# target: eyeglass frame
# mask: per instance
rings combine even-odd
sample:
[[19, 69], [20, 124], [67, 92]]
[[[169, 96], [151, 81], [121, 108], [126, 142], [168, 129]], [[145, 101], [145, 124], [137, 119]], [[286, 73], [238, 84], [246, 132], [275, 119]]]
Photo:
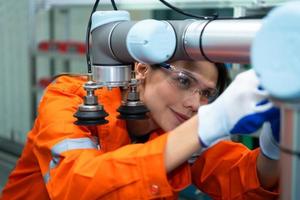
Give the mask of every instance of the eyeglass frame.
[[[211, 90], [214, 90], [213, 95], [208, 96], [203, 94], [203, 90], [204, 91], [209, 89], [203, 89], [197, 88], [191, 92], [193, 93], [193, 94], [197, 92], [199, 94], [200, 98], [205, 97], [208, 101], [210, 103], [215, 100], [218, 96], [219, 94], [219, 90], [216, 88], [210, 88], [209, 91], [211, 94]], [[166, 63], [159, 63], [161, 64], [156, 64], [152, 65], [152, 66], [161, 68], [170, 72], [180, 72], [188, 76], [192, 79], [197, 80], [196, 78], [188, 74], [187, 73], [185, 70], [180, 70], [176, 69], [176, 67], [170, 64]]]

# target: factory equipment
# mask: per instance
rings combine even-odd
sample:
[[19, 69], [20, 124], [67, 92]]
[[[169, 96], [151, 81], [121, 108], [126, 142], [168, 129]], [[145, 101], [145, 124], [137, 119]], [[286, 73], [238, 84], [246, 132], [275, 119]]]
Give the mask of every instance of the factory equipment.
[[255, 70], [260, 77], [263, 86], [269, 92], [273, 102], [280, 106], [282, 111], [281, 126], [281, 160], [282, 164], [281, 183], [281, 199], [300, 199], [300, 191], [296, 188], [300, 183], [300, 82], [299, 78], [300, 70], [300, 57], [298, 52], [300, 48], [300, 2], [292, 2], [275, 9], [265, 19], [220, 19], [215, 16], [205, 17], [198, 19], [175, 21], [161, 21], [150, 19], [139, 21], [130, 21], [129, 13], [125, 11], [95, 11], [98, 4], [96, 0], [89, 26], [87, 34], [87, 43], [89, 47], [89, 36], [91, 32], [92, 61], [87, 53], [88, 69], [88, 81], [84, 86], [87, 96], [75, 115], [78, 119], [76, 123], [80, 125], [93, 125], [106, 123], [105, 118], [107, 114], [94, 94], [95, 90], [104, 87], [110, 88], [117, 87], [129, 88], [128, 96], [119, 109], [121, 119], [145, 119], [147, 109], [140, 100], [136, 88], [139, 83], [135, 78], [132, 68], [134, 62], [153, 64], [182, 60], [206, 60], [214, 62], [248, 63], [251, 61]]

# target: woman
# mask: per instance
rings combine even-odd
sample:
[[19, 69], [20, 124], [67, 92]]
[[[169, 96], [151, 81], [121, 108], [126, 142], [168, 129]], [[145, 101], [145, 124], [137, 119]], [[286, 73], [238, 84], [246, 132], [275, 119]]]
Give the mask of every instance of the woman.
[[[137, 121], [122, 121], [115, 118], [118, 114], [116, 110], [120, 104], [122, 97], [119, 88], [108, 91], [104, 89], [96, 92], [109, 115], [109, 124], [95, 127], [75, 126], [73, 115], [85, 95], [83, 88], [84, 78], [62, 77], [48, 87], [39, 107], [39, 115], [29, 135], [24, 151], [3, 192], [3, 199], [176, 199], [178, 192], [193, 182], [201, 189], [216, 199], [265, 199], [276, 198], [278, 194], [272, 191], [276, 185], [276, 174], [272, 171], [270, 177], [265, 168], [277, 161], [267, 160], [258, 150], [251, 152], [241, 145], [229, 142], [221, 142], [209, 148], [200, 156], [192, 167], [185, 162], [204, 145], [199, 140], [198, 125], [201, 121], [199, 116], [199, 122], [196, 114], [199, 106], [207, 104], [215, 98], [216, 90], [222, 91], [226, 84], [225, 68], [208, 62], [195, 62], [179, 61], [168, 65], [168, 64], [152, 66], [141, 64], [136, 65], [137, 78], [142, 81], [139, 88], [142, 100], [150, 111], [149, 120]], [[247, 173], [251, 177], [245, 181]], [[228, 187], [231, 183], [235, 187]]]

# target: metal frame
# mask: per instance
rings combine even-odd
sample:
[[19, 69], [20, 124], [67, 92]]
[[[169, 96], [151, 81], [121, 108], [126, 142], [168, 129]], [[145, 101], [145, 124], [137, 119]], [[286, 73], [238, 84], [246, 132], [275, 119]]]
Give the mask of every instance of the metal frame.
[[[300, 199], [300, 193], [299, 189], [300, 181], [300, 175], [299, 171], [300, 167], [300, 134], [300, 102], [296, 103], [292, 105], [287, 102], [282, 102], [281, 109], [282, 118], [281, 119], [281, 142], [280, 144], [283, 149], [280, 156], [281, 168], [281, 174], [280, 178], [281, 186], [281, 194], [280, 199], [284, 200], [287, 199], [296, 200]], [[298, 152], [298, 156], [294, 153]], [[291, 154], [292, 151], [294, 154]]]
[[[251, 8], [260, 7], [270, 7], [282, 4], [287, 1], [283, 0], [169, 0], [167, 1], [181, 8], [227, 8], [239, 6]], [[162, 3], [157, 0], [119, 0], [116, 2], [118, 7], [124, 9], [164, 9], [166, 8]], [[43, 4], [45, 8], [58, 7], [81, 6], [88, 6], [93, 4], [96, 0], [63, 0], [65, 1], [57, 0], [43, 0]], [[111, 4], [110, 0], [105, 0], [100, 3], [104, 6], [112, 7], [109, 5]]]

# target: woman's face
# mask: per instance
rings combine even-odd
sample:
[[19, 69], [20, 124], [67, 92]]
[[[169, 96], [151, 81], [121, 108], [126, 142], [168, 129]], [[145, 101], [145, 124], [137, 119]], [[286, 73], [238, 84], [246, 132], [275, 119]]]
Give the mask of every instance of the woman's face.
[[150, 117], [156, 125], [166, 131], [169, 131], [173, 129], [196, 114], [199, 106], [207, 104], [208, 100], [201, 95], [199, 91], [203, 91], [212, 90], [216, 88], [218, 73], [215, 65], [211, 63], [202, 61], [194, 62], [196, 61], [178, 61], [170, 64], [176, 69], [172, 71], [164, 69], [163, 68], [153, 69], [148, 65], [141, 64], [137, 64], [136, 69], [137, 75], [137, 79], [142, 79], [142, 83], [139, 87], [140, 97], [150, 111]]

